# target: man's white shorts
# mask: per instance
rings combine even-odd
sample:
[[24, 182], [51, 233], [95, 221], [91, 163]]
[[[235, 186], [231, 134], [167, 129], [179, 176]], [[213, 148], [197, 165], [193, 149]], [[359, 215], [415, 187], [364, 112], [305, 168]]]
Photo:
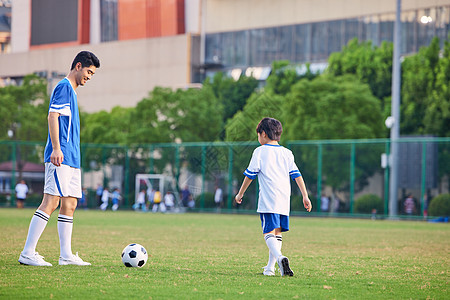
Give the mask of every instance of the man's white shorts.
[[66, 165], [62, 165], [58, 167], [50, 163], [45, 163], [45, 178], [44, 193], [57, 196], [64, 197], [82, 198], [81, 177], [81, 169], [71, 167]]

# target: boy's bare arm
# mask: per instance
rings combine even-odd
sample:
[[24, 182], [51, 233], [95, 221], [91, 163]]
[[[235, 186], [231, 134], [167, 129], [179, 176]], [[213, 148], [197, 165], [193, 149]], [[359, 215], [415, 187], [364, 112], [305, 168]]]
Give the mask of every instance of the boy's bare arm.
[[304, 207], [309, 212], [311, 211], [312, 207], [311, 201], [309, 199], [308, 193], [302, 176], [298, 176], [300, 177], [296, 177], [295, 180], [302, 194]]
[[244, 180], [238, 193], [235, 197], [235, 199], [236, 203], [241, 204], [243, 196], [245, 192], [251, 183], [252, 181], [252, 179], [251, 179], [246, 176], [245, 175]]

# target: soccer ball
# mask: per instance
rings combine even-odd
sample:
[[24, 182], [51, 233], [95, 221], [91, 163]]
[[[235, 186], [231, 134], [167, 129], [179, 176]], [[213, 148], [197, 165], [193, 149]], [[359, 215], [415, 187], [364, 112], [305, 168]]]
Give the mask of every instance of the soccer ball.
[[122, 261], [126, 267], [143, 267], [146, 263], [148, 258], [148, 254], [146, 250], [143, 246], [139, 244], [134, 243], [126, 246], [122, 252]]

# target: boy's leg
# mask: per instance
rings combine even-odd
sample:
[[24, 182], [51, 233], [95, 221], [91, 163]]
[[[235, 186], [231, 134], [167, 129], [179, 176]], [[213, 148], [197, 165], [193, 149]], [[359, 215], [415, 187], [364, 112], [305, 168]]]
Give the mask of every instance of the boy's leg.
[[273, 231], [270, 232], [264, 235], [265, 240], [268, 247], [271, 255], [275, 258], [277, 258], [281, 256], [282, 254], [279, 248], [279, 243]]
[[[289, 260], [288, 258], [282, 255], [276, 259], [280, 270], [281, 276], [293, 276], [294, 274], [290, 267]], [[280, 217], [280, 221], [281, 227], [276, 229], [275, 233], [279, 238], [278, 243], [279, 241], [280, 252], [281, 254], [281, 248], [282, 244], [281, 233], [283, 231], [288, 231], [289, 229], [289, 218], [290, 217], [281, 215]]]
[[23, 264], [39, 266], [51, 266], [51, 264], [44, 261], [42, 256], [38, 255], [36, 252], [36, 245], [46, 226], [49, 218], [52, 213], [57, 207], [59, 203], [59, 196], [52, 195], [48, 194], [44, 194], [43, 199], [41, 204], [36, 211], [31, 220], [28, 233], [26, 242], [23, 250], [19, 258], [19, 262]]
[[[277, 263], [277, 259], [276, 258], [269, 250], [269, 257], [267, 265], [268, 266], [264, 268], [267, 270], [271, 270], [271, 271], [275, 270], [275, 264]], [[278, 228], [272, 232], [275, 236], [276, 240], [278, 241], [278, 245], [277, 245], [280, 252], [281, 252], [282, 244], [282, 237], [280, 228]]]

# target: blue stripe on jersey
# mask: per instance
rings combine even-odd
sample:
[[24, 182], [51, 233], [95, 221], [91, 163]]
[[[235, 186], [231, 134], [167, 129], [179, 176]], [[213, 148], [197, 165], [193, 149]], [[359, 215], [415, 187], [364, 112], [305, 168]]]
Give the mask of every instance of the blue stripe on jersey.
[[247, 169], [246, 169], [243, 174], [248, 177], [248, 178], [253, 180], [254, 179], [255, 179], [258, 173], [259, 172], [254, 172], [250, 171]]
[[56, 185], [61, 197], [63, 197], [63, 196], [59, 182], [56, 170], [55, 168], [54, 173], [55, 181]]
[[298, 171], [300, 170], [294, 170], [290, 172], [289, 171], [289, 175], [290, 175], [292, 180], [293, 180], [298, 177], [302, 176], [300, 172]]

